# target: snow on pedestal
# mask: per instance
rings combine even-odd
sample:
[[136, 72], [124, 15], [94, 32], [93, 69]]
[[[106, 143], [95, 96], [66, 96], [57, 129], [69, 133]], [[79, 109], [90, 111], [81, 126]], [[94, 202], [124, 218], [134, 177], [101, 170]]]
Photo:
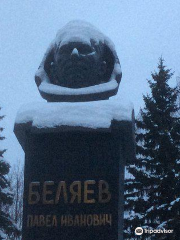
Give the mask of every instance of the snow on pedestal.
[[111, 132], [123, 135], [126, 142], [125, 146], [127, 154], [126, 155], [127, 161], [131, 161], [131, 160], [134, 156], [134, 116], [133, 107], [131, 103], [122, 103], [121, 99], [113, 99], [108, 100], [89, 102], [77, 102], [71, 103], [67, 102], [61, 103], [32, 103], [25, 106], [22, 106], [20, 110], [18, 111], [15, 123], [14, 131], [18, 140], [23, 148], [25, 150], [25, 143], [28, 132], [36, 134], [43, 133], [50, 133], [73, 132]]
[[69, 126], [89, 128], [95, 129], [102, 128], [110, 128], [112, 120], [123, 121], [132, 121], [132, 114], [133, 108], [132, 104], [123, 105], [118, 101], [108, 100], [106, 101], [91, 102], [71, 103], [35, 103], [24, 106], [19, 110], [16, 119], [16, 124], [22, 124], [31, 123], [32, 126], [38, 128], [55, 128], [59, 126]]

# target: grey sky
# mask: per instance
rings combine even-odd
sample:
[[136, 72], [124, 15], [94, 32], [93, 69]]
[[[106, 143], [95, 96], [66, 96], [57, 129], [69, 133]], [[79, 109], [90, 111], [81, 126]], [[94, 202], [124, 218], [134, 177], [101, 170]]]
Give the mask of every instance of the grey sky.
[[112, 39], [115, 44], [116, 48], [121, 64], [123, 75], [119, 93], [124, 99], [128, 99], [134, 103], [136, 114], [139, 110], [140, 106], [143, 106], [142, 94], [149, 91], [146, 79], [150, 77], [150, 73], [157, 67], [158, 58], [162, 55], [166, 61], [166, 65], [176, 71], [171, 85], [175, 85], [175, 77], [180, 73], [180, 53], [179, 49], [180, 43], [180, 0], [174, 0], [113, 0], [53, 0], [49, 1], [39, 0], [0, 0], [0, 104], [6, 117], [3, 123], [6, 129], [4, 133], [7, 139], [3, 144], [8, 150], [5, 157], [12, 163], [23, 157], [23, 153], [13, 133], [13, 125], [17, 111], [22, 104], [37, 101], [43, 101], [39, 94], [34, 81], [34, 75], [50, 42], [54, 39], [58, 29], [65, 25], [69, 20], [80, 19], [85, 20], [91, 23]]

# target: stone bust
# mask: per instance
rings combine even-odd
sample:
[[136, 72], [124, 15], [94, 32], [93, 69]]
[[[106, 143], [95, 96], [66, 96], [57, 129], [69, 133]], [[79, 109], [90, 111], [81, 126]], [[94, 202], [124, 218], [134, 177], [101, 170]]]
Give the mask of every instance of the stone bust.
[[35, 76], [36, 83], [43, 98], [50, 102], [56, 102], [90, 101], [107, 99], [117, 93], [122, 74], [118, 58], [112, 42], [95, 28], [88, 23], [80, 21], [72, 21], [59, 31], [55, 39], [48, 49]]

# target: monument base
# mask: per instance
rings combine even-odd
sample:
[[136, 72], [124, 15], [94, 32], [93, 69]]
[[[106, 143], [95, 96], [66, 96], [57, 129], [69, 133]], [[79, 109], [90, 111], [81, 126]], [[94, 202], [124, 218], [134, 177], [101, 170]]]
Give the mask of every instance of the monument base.
[[24, 196], [23, 231], [23, 240], [69, 240], [70, 238], [80, 240], [103, 240], [107, 239], [116, 240], [123, 240], [123, 209], [124, 201], [123, 197], [124, 193], [123, 187], [124, 183], [124, 171], [125, 161], [130, 161], [134, 156], [134, 135], [133, 119], [121, 120], [112, 119], [109, 127], [90, 128], [79, 124], [81, 126], [64, 126], [60, 125], [55, 127], [38, 127], [33, 123], [34, 117], [37, 115], [33, 113], [33, 118], [31, 122], [18, 122], [15, 126], [15, 134], [23, 147], [25, 152], [25, 173]]

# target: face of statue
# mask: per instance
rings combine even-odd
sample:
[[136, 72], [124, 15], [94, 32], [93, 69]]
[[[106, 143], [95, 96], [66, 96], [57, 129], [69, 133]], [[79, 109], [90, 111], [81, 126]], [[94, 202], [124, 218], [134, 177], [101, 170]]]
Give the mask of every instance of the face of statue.
[[64, 45], [58, 49], [55, 55], [53, 66], [54, 78], [54, 84], [70, 88], [81, 88], [99, 84], [102, 83], [104, 74], [106, 73], [106, 62], [102, 58], [102, 53], [103, 49], [98, 45], [93, 44], [89, 45], [78, 42], [71, 42], [65, 45]]
[[[116, 94], [121, 80], [121, 70], [119, 60], [112, 42], [101, 32], [90, 24], [86, 22], [77, 20], [79, 21], [70, 21], [66, 26], [59, 30], [55, 38], [47, 50], [36, 73], [35, 80], [41, 96], [49, 102], [75, 102], [94, 101], [107, 99]], [[66, 90], [70, 88], [74, 90], [68, 91]], [[68, 88], [64, 90], [62, 87]], [[90, 87], [87, 92], [87, 87]], [[92, 90], [91, 86], [94, 86]]]

